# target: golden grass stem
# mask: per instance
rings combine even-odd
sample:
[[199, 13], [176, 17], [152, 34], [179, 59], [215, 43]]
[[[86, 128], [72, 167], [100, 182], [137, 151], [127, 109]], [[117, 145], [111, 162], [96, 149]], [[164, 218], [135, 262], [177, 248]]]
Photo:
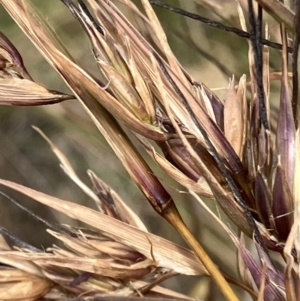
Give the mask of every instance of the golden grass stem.
[[220, 271], [217, 267], [213, 262], [200, 243], [196, 239], [190, 231], [184, 222], [182, 218], [175, 205], [168, 208], [164, 213], [164, 217], [180, 234], [194, 251], [201, 261], [220, 290], [228, 301], [240, 301], [236, 295]]

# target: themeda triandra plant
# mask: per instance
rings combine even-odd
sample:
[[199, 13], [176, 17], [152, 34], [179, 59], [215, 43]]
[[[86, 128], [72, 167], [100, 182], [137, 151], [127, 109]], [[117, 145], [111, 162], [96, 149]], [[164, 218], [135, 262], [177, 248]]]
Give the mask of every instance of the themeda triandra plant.
[[[156, 4], [201, 21], [209, 21], [198, 16], [155, 1], [142, 0], [145, 16], [131, 2], [123, 1], [134, 14], [143, 21], [159, 53], [145, 40], [110, 0], [62, 1], [82, 26], [88, 37], [102, 80], [93, 76], [73, 59], [29, 1], [21, 0], [0, 0], [3, 6], [50, 64], [63, 78], [73, 94], [82, 105], [123, 164], [131, 178], [138, 186], [157, 213], [171, 223], [188, 243], [194, 253], [148, 233], [141, 221], [110, 188], [90, 172], [93, 191], [80, 182], [65, 156], [49, 141], [65, 171], [97, 204], [99, 212], [58, 199], [2, 179], [1, 184], [21, 192], [37, 201], [93, 226], [96, 230], [75, 228], [49, 224], [50, 233], [66, 244], [67, 250], [55, 247], [44, 253], [18, 241], [19, 249], [2, 248], [0, 261], [11, 266], [0, 269], [5, 278], [0, 299], [36, 299], [43, 295], [61, 298], [82, 295], [93, 298], [102, 294], [133, 295], [155, 294], [161, 296], [188, 298], [154, 286], [161, 281], [176, 274], [210, 275], [227, 300], [239, 300], [229, 283], [233, 281], [251, 293], [254, 300], [285, 300], [292, 301], [300, 299], [299, 265], [298, 206], [299, 194], [297, 182], [299, 171], [298, 92], [298, 57], [300, 2], [296, 1], [289, 7], [278, 1], [260, 0], [255, 4], [249, 0], [244, 11], [238, 6], [242, 29], [225, 28], [249, 39], [249, 61], [250, 77], [242, 76], [237, 86], [231, 79], [225, 101], [220, 100], [208, 87], [193, 80], [177, 61], [168, 44], [166, 36], [150, 4]], [[152, 159], [201, 203], [200, 197], [213, 198], [241, 232], [253, 239], [260, 260], [258, 264], [240, 238], [207, 208], [207, 213], [223, 226], [237, 247], [242, 278], [234, 281], [216, 267], [201, 245], [194, 237], [184, 223], [171, 197], [129, 139], [119, 124], [126, 126], [139, 140]], [[2, 33], [1, 38], [1, 103], [13, 105], [39, 105], [66, 100], [71, 96], [47, 90], [34, 83], [28, 74], [17, 51]], [[264, 10], [271, 14], [280, 24], [282, 46], [262, 38]], [[281, 78], [280, 106], [276, 118], [270, 108], [270, 79], [276, 76]], [[282, 71], [273, 75], [269, 69], [269, 47], [282, 48]], [[285, 263], [281, 268], [274, 266], [269, 250], [281, 253]], [[19, 287], [27, 285], [21, 297]], [[248, 33], [244, 13], [249, 19]], [[221, 24], [209, 22], [212, 26], [222, 27]], [[6, 229], [1, 230], [4, 235], [9, 235]], [[293, 52], [290, 65], [289, 52]], [[287, 72], [291, 64], [293, 73]]]

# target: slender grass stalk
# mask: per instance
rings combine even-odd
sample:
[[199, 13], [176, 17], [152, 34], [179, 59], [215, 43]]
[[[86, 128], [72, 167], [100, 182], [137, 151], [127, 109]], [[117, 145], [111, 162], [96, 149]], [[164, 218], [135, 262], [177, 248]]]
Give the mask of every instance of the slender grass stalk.
[[164, 216], [175, 228], [195, 252], [201, 261], [220, 290], [228, 301], [240, 301], [230, 286], [225, 278], [208, 255], [204, 248], [203, 248], [199, 242], [190, 231], [182, 219], [178, 211], [174, 205], [165, 212]]

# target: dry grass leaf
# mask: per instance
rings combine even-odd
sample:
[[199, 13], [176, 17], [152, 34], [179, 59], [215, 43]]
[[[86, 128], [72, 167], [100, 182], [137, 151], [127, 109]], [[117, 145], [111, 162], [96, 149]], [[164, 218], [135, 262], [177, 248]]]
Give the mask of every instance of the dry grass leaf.
[[[114, 259], [120, 263], [126, 261], [126, 263], [133, 262], [140, 262], [145, 259], [143, 255], [121, 243], [114, 241], [109, 240], [109, 238], [101, 237], [101, 240], [95, 232], [95, 237], [91, 236], [91, 233], [87, 234], [83, 233], [84, 229], [79, 229], [81, 230], [76, 231], [77, 236], [76, 238], [60, 233], [54, 231], [48, 230], [49, 233], [54, 236], [58, 239], [62, 241], [73, 253], [85, 257], [104, 259], [110, 258]], [[61, 250], [58, 248], [51, 249], [53, 253], [61, 253]]]
[[63, 213], [72, 218], [77, 219], [99, 230], [115, 240], [133, 248], [148, 258], [154, 258], [158, 267], [163, 267], [171, 269], [180, 274], [193, 275], [202, 275], [208, 274], [193, 252], [152, 234], [144, 232], [138, 229], [123, 223], [115, 219], [88, 208], [80, 205], [59, 199], [9, 181], [0, 180], [0, 184], [9, 187], [26, 195], [37, 201]]
[[19, 301], [31, 300], [35, 300], [43, 296], [50, 290], [53, 285], [49, 280], [40, 278], [24, 272], [16, 270], [9, 269], [3, 268], [5, 269], [0, 268], [0, 300], [10, 301], [14, 301], [21, 300]]
[[[86, 298], [85, 301], [138, 301], [141, 299], [138, 297], [128, 297], [114, 296], [103, 295], [92, 298]], [[190, 298], [184, 298], [178, 294], [179, 295], [175, 295], [164, 298], [165, 297], [142, 297], [144, 301], [170, 301], [175, 299], [170, 299], [170, 297], [175, 298], [176, 301], [192, 300], [196, 300], [194, 299]], [[75, 300], [69, 300], [72, 301], [77, 301], [77, 299]], [[199, 301], [201, 301], [200, 299], [196, 299]]]
[[3, 105], [28, 106], [32, 106], [52, 104], [74, 98], [73, 96], [65, 94], [52, 90], [46, 88], [40, 84], [34, 82], [30, 75], [28, 73], [23, 63], [22, 57], [14, 46], [1, 31], [0, 34], [0, 104]]
[[179, 64], [177, 59], [171, 49], [168, 43], [166, 35], [153, 9], [148, 0], [142, 0], [142, 3], [145, 10], [151, 23], [154, 33], [154, 34], [158, 39], [162, 49], [166, 56], [170, 65], [170, 67], [173, 71], [184, 84], [188, 86], [188, 81], [183, 71], [181, 66]]
[[280, 1], [272, 0], [256, 0], [264, 9], [267, 12], [277, 20], [281, 23], [281, 22], [285, 24], [290, 31], [293, 32], [294, 30], [294, 26], [293, 21], [295, 17], [295, 12], [291, 11], [288, 6]]
[[26, 79], [14, 78], [1, 78], [1, 72], [0, 74], [0, 105], [30, 106], [47, 105], [57, 103], [66, 100], [74, 98], [73, 96], [68, 95], [49, 90], [41, 85], [34, 82]]
[[227, 139], [230, 143], [238, 156], [242, 161], [245, 142], [246, 132], [246, 127], [247, 107], [245, 95], [245, 78], [241, 78], [238, 91], [235, 91], [234, 84], [234, 76], [230, 82], [224, 107], [224, 132]]
[[[57, 254], [41, 253], [29, 253], [13, 251], [0, 252], [7, 257], [30, 261], [42, 266], [45, 265], [56, 266], [66, 268], [73, 270], [77, 270], [91, 273], [100, 275], [105, 277], [109, 277], [119, 279], [136, 279], [148, 274], [151, 272], [150, 260], [137, 263], [131, 266], [127, 266], [95, 258], [85, 258], [81, 256], [71, 255], [70, 253], [70, 257]], [[67, 255], [65, 251], [63, 255]]]
[[11, 250], [6, 250], [0, 249], [3, 255], [0, 255], [0, 262], [3, 264], [16, 268], [16, 270], [18, 270], [27, 273], [28, 275], [32, 275], [38, 277], [43, 277], [43, 273], [41, 269], [40, 269], [32, 263], [29, 262], [25, 260], [20, 260], [9, 258], [6, 255], [5, 257], [5, 252], [7, 252]]

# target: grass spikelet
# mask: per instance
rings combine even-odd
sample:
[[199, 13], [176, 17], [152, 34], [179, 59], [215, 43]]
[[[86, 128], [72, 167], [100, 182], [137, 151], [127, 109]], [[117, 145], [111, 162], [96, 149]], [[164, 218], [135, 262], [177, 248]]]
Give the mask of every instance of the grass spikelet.
[[[79, 105], [80, 116], [83, 110], [127, 172], [126, 176], [143, 194], [134, 201], [141, 207], [150, 205], [155, 213], [169, 223], [185, 241], [189, 249], [150, 232], [145, 221], [118, 191], [98, 176], [93, 164], [87, 168], [88, 182], [73, 167], [73, 159], [67, 155], [37, 127], [33, 127], [48, 143], [64, 172], [83, 195], [81, 204], [18, 183], [8, 177], [0, 179], [0, 194], [6, 204], [26, 213], [30, 219], [44, 225], [56, 243], [46, 248], [33, 246], [0, 224], [0, 300], [135, 300], [141, 298], [146, 300], [196, 300], [187, 295], [161, 286], [162, 282], [180, 275], [206, 277], [212, 284], [204, 300], [221, 300], [215, 293], [216, 286], [224, 301], [239, 301], [249, 294], [254, 300], [275, 301], [300, 301], [299, 284], [299, 190], [298, 67], [299, 31], [296, 27], [300, 14], [299, 0], [289, 7], [278, 0], [248, 1], [234, 4], [234, 26], [226, 26], [226, 10], [215, 1], [199, 3], [211, 13], [210, 18], [155, 0], [142, 0], [139, 7], [128, 1], [92, 0], [61, 0], [60, 10], [70, 14], [88, 41], [94, 66], [91, 70], [60, 40], [59, 35], [52, 27], [51, 20], [28, 0], [0, 0], [1, 8], [7, 12], [44, 58], [62, 79], [70, 92], [64, 93], [48, 88], [33, 79], [25, 67], [21, 54], [5, 34], [0, 32], [0, 105], [20, 106], [67, 105]], [[235, 75], [230, 74], [221, 59], [206, 52], [206, 56], [230, 79], [224, 94], [218, 93], [223, 89], [213, 89], [193, 77], [172, 50], [172, 35], [164, 27], [158, 11], [154, 10], [153, 5], [213, 27], [216, 33], [222, 30], [230, 37], [233, 32], [241, 42], [245, 39], [248, 72], [238, 70]], [[197, 237], [190, 228], [190, 224], [181, 206], [186, 197], [197, 200], [197, 210], [192, 209], [191, 203], [185, 204], [186, 211], [195, 219], [207, 221], [207, 229], [202, 226], [200, 231], [206, 231], [212, 223], [220, 233], [216, 247], [221, 246], [221, 237], [226, 236], [236, 254], [236, 274], [223, 267], [227, 259], [225, 252], [217, 259], [207, 247], [205, 237]], [[35, 204], [41, 204], [70, 218], [68, 224], [49, 220], [23, 204], [23, 197], [31, 198]], [[196, 45], [187, 22], [188, 35], [184, 36], [176, 26], [171, 27], [173, 35], [192, 45]], [[70, 111], [66, 113], [87, 133], [88, 127]], [[170, 180], [182, 194], [171, 194]], [[211, 34], [202, 46], [215, 42]], [[81, 145], [87, 147], [85, 137], [78, 135]], [[10, 212], [3, 207], [4, 216], [9, 216]], [[277, 97], [279, 105], [277, 109], [273, 101]], [[276, 58], [281, 60], [281, 67], [275, 62]], [[213, 201], [218, 209], [211, 210]], [[87, 205], [87, 201], [92, 201], [93, 208]], [[226, 54], [226, 44], [221, 49]], [[158, 170], [165, 172], [163, 177]]]

